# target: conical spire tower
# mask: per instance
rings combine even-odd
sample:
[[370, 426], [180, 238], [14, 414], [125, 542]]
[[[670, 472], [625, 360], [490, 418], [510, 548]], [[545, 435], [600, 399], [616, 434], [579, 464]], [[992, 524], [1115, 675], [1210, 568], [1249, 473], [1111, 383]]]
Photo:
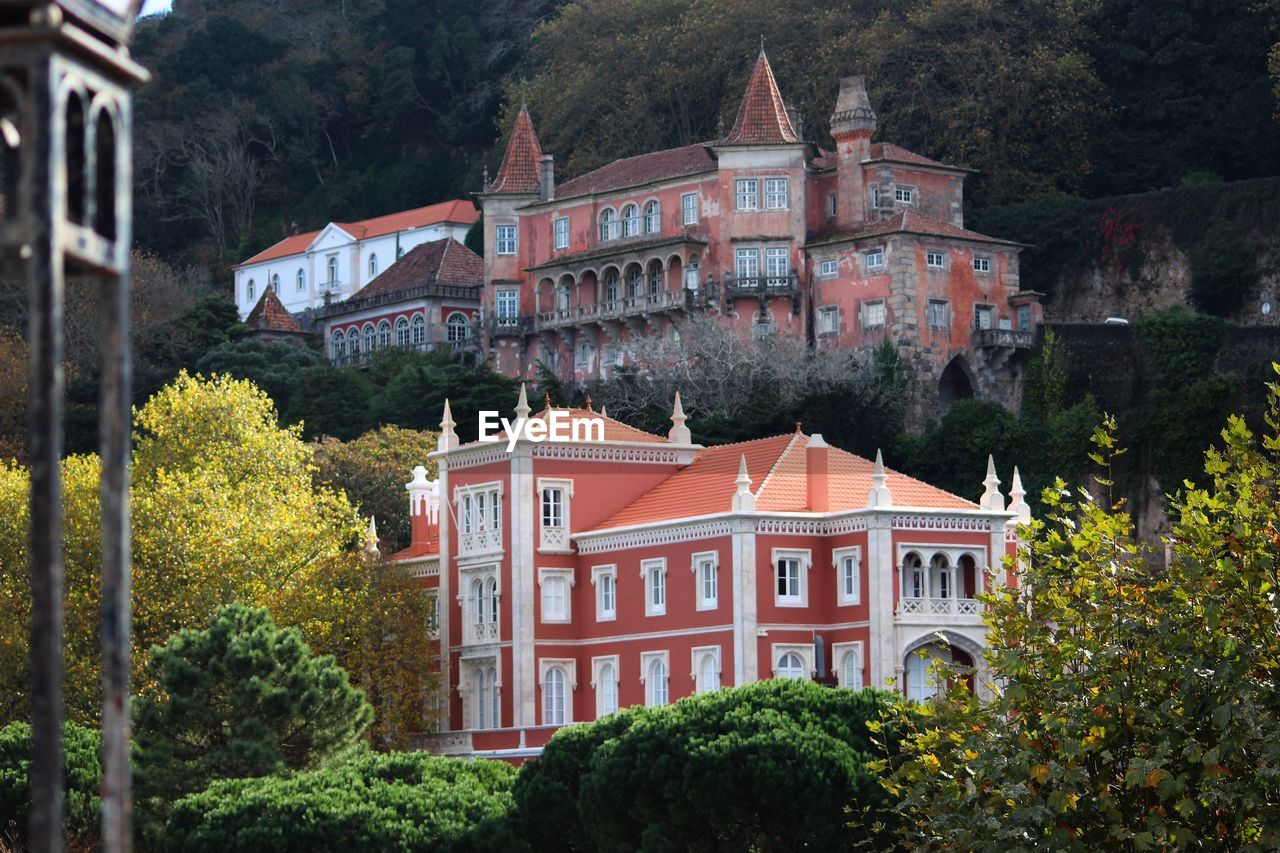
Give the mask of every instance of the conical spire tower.
[[766, 54], [762, 44], [755, 67], [745, 93], [734, 126], [722, 144], [730, 145], [796, 144], [801, 141], [789, 117]]
[[514, 125], [501, 166], [496, 177], [486, 192], [492, 194], [537, 194], [540, 188], [540, 173], [542, 153], [533, 125], [526, 108], [522, 106]]

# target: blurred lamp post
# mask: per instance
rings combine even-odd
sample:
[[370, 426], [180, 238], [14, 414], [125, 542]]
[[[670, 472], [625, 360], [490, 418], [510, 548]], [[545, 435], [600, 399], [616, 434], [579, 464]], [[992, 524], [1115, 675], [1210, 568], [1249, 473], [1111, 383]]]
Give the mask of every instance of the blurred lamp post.
[[147, 73], [129, 57], [127, 46], [143, 0], [0, 0], [0, 193], [5, 197], [0, 222], [0, 275], [27, 277], [30, 351], [30, 564], [32, 595], [30, 653], [33, 726], [30, 846], [35, 851], [63, 850], [64, 797], [61, 768], [63, 583], [60, 459], [62, 447], [62, 328], [65, 276], [93, 278], [100, 293], [101, 349], [100, 450], [101, 454], [103, 717], [102, 849], [108, 853], [127, 851], [130, 845], [129, 712], [128, 694], [130, 613], [128, 483], [130, 372], [128, 340], [129, 274], [132, 211], [131, 88], [148, 79]]

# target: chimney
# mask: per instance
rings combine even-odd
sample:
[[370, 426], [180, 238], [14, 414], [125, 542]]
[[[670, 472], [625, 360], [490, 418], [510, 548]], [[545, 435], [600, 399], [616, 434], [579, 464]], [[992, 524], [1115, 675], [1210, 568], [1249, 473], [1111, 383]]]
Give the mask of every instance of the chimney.
[[829, 486], [829, 462], [830, 448], [821, 435], [816, 433], [810, 437], [806, 450], [806, 476], [807, 506], [811, 512], [826, 512], [830, 509]]
[[543, 154], [540, 158], [539, 189], [540, 201], [546, 202], [554, 199], [555, 184], [554, 179], [554, 164], [553, 155]]
[[438, 547], [439, 537], [439, 516], [440, 498], [438, 481], [427, 480], [425, 467], [418, 466], [413, 469], [413, 478], [405, 487], [409, 495], [411, 528], [411, 547]]
[[867, 95], [864, 76], [842, 78], [836, 105], [831, 118], [831, 134], [836, 143], [837, 163], [837, 226], [850, 227], [866, 220], [869, 207], [869, 200], [862, 163], [870, 158], [870, 141], [877, 128], [877, 119]]

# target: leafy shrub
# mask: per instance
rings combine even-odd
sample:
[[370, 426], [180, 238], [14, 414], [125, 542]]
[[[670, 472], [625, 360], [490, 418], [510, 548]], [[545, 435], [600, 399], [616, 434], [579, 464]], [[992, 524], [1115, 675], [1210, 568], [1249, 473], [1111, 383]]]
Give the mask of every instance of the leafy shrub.
[[691, 697], [664, 708], [630, 708], [588, 726], [574, 726], [556, 733], [541, 757], [524, 764], [514, 786], [516, 808], [508, 835], [495, 832], [491, 850], [522, 843], [536, 850], [694, 850], [846, 849], [859, 840], [882, 846], [896, 820], [889, 797], [866, 765], [876, 751], [868, 727], [892, 699], [888, 693], [825, 688], [808, 681], [772, 680]]
[[1259, 277], [1256, 258], [1257, 250], [1251, 242], [1239, 236], [1236, 226], [1220, 219], [1207, 228], [1203, 237], [1188, 253], [1192, 279], [1191, 294], [1196, 306], [1207, 313], [1221, 316], [1236, 312], [1243, 306], [1245, 298]]
[[[97, 730], [70, 723], [64, 723], [62, 740], [67, 821], [67, 830], [74, 835], [96, 837], [98, 830], [99, 792], [101, 783], [100, 734]], [[26, 839], [30, 808], [29, 772], [31, 749], [31, 726], [24, 722], [14, 722], [0, 729], [0, 836], [10, 830], [21, 843]]]
[[441, 851], [479, 821], [501, 817], [510, 808], [514, 769], [503, 763], [443, 758], [417, 752], [367, 756], [333, 769], [302, 772], [286, 778], [272, 777], [214, 782], [206, 791], [183, 798], [174, 806], [159, 847], [164, 850], [269, 851], [275, 853], [333, 851]]

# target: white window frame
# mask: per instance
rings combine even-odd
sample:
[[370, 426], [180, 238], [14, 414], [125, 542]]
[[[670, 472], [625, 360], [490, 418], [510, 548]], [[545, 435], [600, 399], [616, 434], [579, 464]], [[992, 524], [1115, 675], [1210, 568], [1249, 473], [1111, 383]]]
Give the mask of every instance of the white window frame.
[[698, 223], [698, 192], [688, 192], [681, 195], [682, 224], [686, 226]]
[[986, 578], [990, 569], [989, 552], [986, 546], [979, 545], [967, 546], [940, 545], [935, 543], [903, 542], [897, 544], [896, 565], [899, 569], [902, 597], [915, 597], [907, 594], [915, 588], [905, 566], [905, 558], [913, 552], [921, 559], [921, 586], [922, 598], [939, 598], [937, 590], [932, 587], [932, 561], [934, 556], [941, 554], [948, 560], [948, 572], [952, 575], [950, 592], [954, 598], [961, 581], [961, 559], [966, 556], [974, 560], [974, 589], [967, 592], [964, 598], [973, 598], [986, 588]]
[[743, 280], [758, 279], [761, 274], [760, 266], [761, 260], [761, 249], [752, 247], [742, 247], [736, 249], [734, 259], [734, 273], [735, 279]]
[[894, 194], [895, 202], [906, 205], [914, 205], [915, 191], [915, 187], [905, 186], [895, 186]]
[[[671, 672], [668, 650], [643, 652], [640, 656], [641, 665], [640, 672], [640, 679], [645, 688], [645, 704], [648, 708], [671, 704], [670, 684], [671, 678]], [[658, 685], [651, 683], [649, 676], [654, 662], [662, 662], [664, 675], [662, 687], [662, 702], [655, 701], [657, 697], [656, 692]]]
[[882, 271], [885, 266], [885, 255], [883, 247], [868, 250], [863, 253], [864, 268], [868, 273]]
[[[495, 291], [495, 310], [498, 320], [513, 320], [519, 318], [519, 291], [511, 289], [504, 289]], [[504, 304], [508, 305], [514, 310], [504, 311]]]
[[[691, 649], [691, 676], [695, 693], [716, 692], [723, 686], [723, 674], [721, 650], [721, 645], [695, 647]], [[703, 664], [709, 656], [714, 662], [715, 685], [707, 685], [703, 678]]]
[[[860, 306], [860, 319], [863, 330], [881, 329], [887, 326], [887, 305], [884, 299], [875, 299], [871, 300], [864, 300]], [[877, 309], [880, 316], [879, 322], [873, 322], [869, 317], [870, 309]]]
[[794, 654], [798, 656], [801, 662], [802, 668], [801, 680], [811, 680], [814, 676], [816, 667], [814, 662], [815, 656], [813, 644], [782, 644], [772, 644], [771, 651], [771, 669], [772, 677], [779, 678], [779, 665], [782, 657], [788, 654]]
[[790, 276], [790, 255], [788, 247], [765, 247], [764, 252], [765, 276], [771, 286], [780, 281], [784, 286]]
[[662, 224], [661, 203], [659, 199], [647, 199], [641, 206], [642, 233], [646, 235], [660, 234], [662, 230]]
[[828, 220], [837, 218], [838, 212], [837, 193], [833, 191], [827, 193], [826, 202], [826, 211]]
[[926, 322], [930, 329], [939, 330], [949, 330], [951, 326], [951, 308], [949, 300], [941, 299], [927, 299], [926, 304]]
[[[642, 225], [641, 207], [637, 204], [633, 202], [624, 205], [621, 209], [619, 216], [622, 226], [622, 238], [629, 238], [641, 235]], [[632, 211], [634, 215], [627, 214]]]
[[[864, 651], [864, 644], [861, 640], [852, 642], [836, 643], [831, 644], [833, 666], [840, 687], [858, 690], [863, 689], [866, 663]], [[856, 656], [858, 664], [857, 670], [858, 680], [856, 684], [849, 683], [845, 676], [844, 660], [845, 655], [850, 653]]]
[[569, 217], [556, 217], [553, 224], [554, 240], [554, 248], [557, 250], [567, 249], [569, 246]]
[[[694, 577], [695, 589], [695, 609], [699, 611], [714, 610], [718, 608], [719, 578], [719, 551], [695, 552], [691, 558], [691, 571]], [[711, 584], [713, 596], [707, 597], [704, 570], [707, 565], [710, 569]]]
[[[645, 613], [646, 617], [665, 615], [667, 611], [667, 563], [666, 558], [653, 558], [640, 561], [640, 575], [644, 585], [645, 601]], [[662, 600], [656, 602], [657, 597]], [[662, 593], [658, 597], [657, 592]]]
[[[577, 687], [576, 659], [570, 658], [561, 659], [547, 658], [540, 658], [539, 663], [538, 685], [542, 693], [540, 707], [541, 724], [545, 726], [552, 725], [567, 725], [574, 722], [573, 707], [573, 695]], [[559, 668], [565, 673], [564, 722], [547, 722], [547, 697], [545, 688], [547, 675], [552, 668]]]
[[760, 183], [759, 178], [737, 178], [735, 182], [735, 211], [754, 212], [759, 210], [760, 198], [759, 199]]
[[[615, 621], [617, 616], [617, 568], [616, 564], [592, 566], [591, 575], [591, 582], [595, 590], [595, 609], [597, 622]], [[612, 593], [612, 606], [606, 608], [604, 580], [607, 580]]]
[[[461, 561], [503, 555], [505, 548], [505, 536], [502, 517], [503, 508], [504, 486], [500, 480], [481, 483], [455, 486], [453, 493], [453, 504], [457, 509], [458, 557]], [[477, 510], [482, 501], [484, 505], [483, 513]]]
[[836, 259], [829, 259], [819, 262], [819, 276], [822, 278], [833, 278], [837, 276], [839, 271], [839, 261]]
[[[541, 622], [551, 624], [568, 624], [572, 622], [572, 590], [575, 586], [576, 577], [573, 568], [538, 568], [539, 599]], [[548, 591], [553, 590], [557, 583], [562, 584], [563, 602], [562, 612], [548, 612]]]
[[839, 333], [839, 306], [823, 306], [818, 309], [817, 316], [817, 335], [830, 335]]
[[[569, 479], [558, 479], [538, 478], [537, 483], [538, 506], [539, 550], [544, 553], [571, 553], [572, 549], [569, 536], [571, 528], [570, 513], [571, 502], [574, 492], [574, 481]], [[555, 489], [561, 490], [561, 522], [558, 526], [543, 524], [547, 491]]]
[[[833, 549], [832, 554], [832, 565], [836, 575], [837, 604], [845, 606], [850, 605], [856, 605], [861, 603], [861, 571], [862, 567], [860, 546], [849, 546]], [[852, 589], [847, 589], [845, 566], [847, 560], [852, 560]]]
[[376, 277], [378, 274], [378, 258], [376, 253], [371, 253], [368, 262], [368, 271], [370, 278]]
[[784, 176], [781, 177], [764, 178], [764, 198], [766, 210], [789, 210], [789, 179]]
[[992, 257], [988, 255], [981, 255], [975, 254], [972, 259], [972, 267], [975, 272], [981, 274], [992, 274], [994, 266]]
[[607, 207], [600, 212], [598, 217], [599, 237], [600, 242], [606, 242], [618, 239], [621, 227], [617, 210], [611, 207]]
[[296, 288], [297, 292], [306, 292], [306, 277], [305, 270], [299, 267], [296, 277]]
[[[779, 607], [806, 607], [808, 603], [808, 589], [807, 576], [812, 567], [812, 553], [810, 549], [774, 548], [771, 553], [772, 579], [775, 605]], [[778, 588], [778, 574], [779, 562], [784, 559], [796, 560], [798, 564], [797, 575], [798, 595], [783, 595]]]
[[[591, 686], [595, 694], [595, 718], [599, 719], [612, 713], [616, 713], [620, 708], [619, 690], [620, 676], [620, 658], [617, 654], [608, 656], [592, 657], [592, 677]], [[604, 669], [607, 666], [612, 668], [612, 678], [609, 683], [612, 687], [613, 708], [607, 708], [604, 701], [606, 693], [605, 689], [606, 685]]]
[[947, 253], [942, 250], [929, 249], [925, 252], [926, 269], [931, 270], [945, 270], [947, 266]]
[[494, 232], [495, 246], [495, 254], [501, 256], [515, 256], [518, 251], [518, 227], [513, 224], [496, 224]]

